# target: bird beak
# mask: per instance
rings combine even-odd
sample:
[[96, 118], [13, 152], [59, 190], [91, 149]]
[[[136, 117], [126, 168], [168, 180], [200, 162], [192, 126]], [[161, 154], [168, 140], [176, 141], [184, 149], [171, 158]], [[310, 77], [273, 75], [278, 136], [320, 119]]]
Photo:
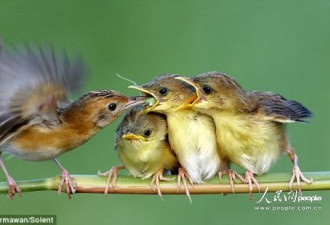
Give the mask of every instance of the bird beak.
[[145, 141], [145, 138], [142, 136], [130, 133], [126, 134], [125, 134], [121, 137], [127, 140], [131, 140], [129, 141], [136, 140]]
[[183, 107], [185, 107], [186, 108], [194, 106], [197, 103], [202, 100], [206, 100], [206, 96], [204, 95], [200, 89], [191, 79], [184, 77], [177, 77], [174, 79], [180, 80], [194, 87], [196, 92], [195, 95], [192, 96], [181, 106], [178, 108]]
[[186, 109], [192, 107], [193, 103], [195, 102], [198, 97], [196, 93], [195, 93], [187, 99], [184, 103], [174, 110], [176, 111]]
[[149, 98], [145, 96], [133, 96], [128, 98], [128, 102], [123, 107], [120, 112], [121, 112], [129, 108], [145, 103]]
[[[156, 97], [153, 93], [142, 87], [140, 86], [132, 85], [127, 88], [129, 88], [137, 90], [141, 92], [146, 95], [147, 100], [144, 102], [148, 102], [149, 107], [146, 109], [144, 109], [145, 114], [146, 113], [149, 112], [153, 109], [159, 104], [159, 99], [158, 101], [157, 95]], [[150, 100], [150, 98], [151, 96], [154, 101]]]

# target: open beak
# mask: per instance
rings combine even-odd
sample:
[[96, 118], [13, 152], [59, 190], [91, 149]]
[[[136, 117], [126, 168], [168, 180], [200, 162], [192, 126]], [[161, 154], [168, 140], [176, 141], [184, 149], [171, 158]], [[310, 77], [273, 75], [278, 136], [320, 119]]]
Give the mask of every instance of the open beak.
[[193, 103], [195, 102], [197, 98], [197, 94], [195, 93], [189, 97], [184, 103], [174, 110], [176, 111], [186, 109], [192, 107]]
[[195, 94], [193, 95], [185, 101], [186, 102], [177, 109], [177, 110], [187, 108], [189, 108], [193, 106], [197, 103], [202, 100], [206, 100], [206, 99], [205, 95], [201, 92], [200, 88], [190, 79], [185, 77], [175, 77], [175, 79], [180, 80], [194, 87], [195, 89]]
[[145, 141], [145, 138], [142, 136], [130, 133], [126, 133], [128, 134], [125, 134], [121, 137], [127, 140], [131, 140], [129, 141], [136, 140]]
[[131, 96], [133, 97], [129, 97], [129, 99], [125, 106], [124, 105], [120, 111], [121, 112], [132, 107], [143, 104], [144, 103], [149, 99], [147, 96]]
[[[145, 113], [152, 111], [159, 103], [159, 101], [157, 97], [158, 96], [156, 96], [151, 92], [146, 89], [142, 88], [144, 87], [133, 85], [132, 85], [127, 88], [129, 88], [137, 90], [141, 92], [146, 95], [147, 96], [145, 96], [147, 100], [143, 101], [146, 102], [148, 102], [149, 106], [149, 107], [144, 110]], [[152, 97], [154, 101], [150, 100], [150, 97]]]

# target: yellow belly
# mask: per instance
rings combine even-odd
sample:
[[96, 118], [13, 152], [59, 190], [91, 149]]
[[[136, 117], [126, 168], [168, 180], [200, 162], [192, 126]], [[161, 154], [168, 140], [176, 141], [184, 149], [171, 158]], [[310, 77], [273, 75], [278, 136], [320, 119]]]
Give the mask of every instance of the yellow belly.
[[217, 136], [217, 140], [221, 150], [221, 155], [228, 157], [230, 161], [256, 174], [262, 174], [269, 170], [270, 166], [275, 162], [286, 148], [286, 140], [284, 128], [283, 124], [276, 123], [269, 121], [263, 121], [251, 115], [239, 114], [233, 114], [219, 113], [214, 118], [216, 124]]
[[210, 117], [205, 115], [199, 114], [191, 110], [180, 111], [167, 115], [169, 139], [171, 146], [177, 155], [180, 163], [186, 170], [195, 183], [201, 183], [205, 180], [212, 178], [220, 169], [222, 167], [220, 158], [218, 154], [214, 123]]
[[178, 163], [176, 158], [169, 146], [165, 141], [152, 141], [148, 142], [138, 141], [130, 141], [121, 139], [117, 146], [118, 150], [119, 157], [122, 162], [126, 168], [135, 177], [141, 177], [144, 179], [148, 178], [155, 174], [158, 170], [163, 169], [171, 170], [177, 167]]

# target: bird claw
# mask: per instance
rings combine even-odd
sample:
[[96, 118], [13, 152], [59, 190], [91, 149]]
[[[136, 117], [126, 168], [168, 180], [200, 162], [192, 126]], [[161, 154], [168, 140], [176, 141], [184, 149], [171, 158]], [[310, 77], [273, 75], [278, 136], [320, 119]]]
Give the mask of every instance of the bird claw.
[[253, 185], [252, 183], [254, 183], [256, 186], [259, 192], [259, 194], [261, 189], [259, 184], [258, 182], [255, 178], [253, 173], [249, 171], [248, 170], [245, 174], [245, 176], [244, 183], [249, 184], [249, 196], [250, 200], [252, 199]]
[[159, 196], [161, 197], [159, 198], [162, 198], [162, 194], [160, 188], [160, 181], [171, 181], [175, 179], [176, 178], [167, 178], [163, 176], [163, 169], [162, 169], [158, 171], [154, 174], [154, 175], [150, 184], [152, 190], [156, 192], [157, 191]]
[[61, 194], [62, 191], [62, 187], [65, 186], [66, 192], [68, 196], [69, 199], [71, 199], [71, 194], [74, 194], [76, 191], [76, 186], [72, 181], [72, 177], [71, 179], [70, 175], [67, 170], [62, 170], [61, 177], [61, 179], [58, 190], [58, 194]]
[[[108, 171], [103, 173], [99, 171], [98, 172], [98, 176], [104, 177], [108, 177], [105, 189], [104, 194], [108, 194], [109, 192], [109, 188], [110, 184], [111, 181], [111, 187], [114, 189], [115, 189], [116, 184], [118, 176], [118, 170], [122, 169], [122, 167], [120, 166], [114, 166]], [[113, 178], [112, 181], [112, 183], [111, 180], [111, 178]]]
[[16, 193], [21, 197], [23, 196], [21, 190], [16, 183], [13, 178], [9, 177], [8, 178], [7, 180], [8, 184], [8, 194], [7, 196], [12, 200], [13, 200]]
[[302, 195], [301, 184], [301, 180], [308, 184], [311, 184], [313, 181], [313, 179], [307, 179], [303, 174], [300, 169], [298, 165], [295, 165], [293, 168], [293, 174], [290, 180], [289, 185], [290, 191], [292, 188], [293, 184], [296, 179], [297, 181], [297, 189], [300, 195]]
[[179, 168], [178, 175], [177, 192], [177, 194], [180, 190], [181, 184], [181, 179], [182, 179], [186, 194], [190, 202], [191, 204], [192, 202], [192, 201], [188, 186], [186, 181], [186, 177], [188, 179], [191, 185], [193, 185], [193, 182], [191, 178], [184, 168]]
[[221, 171], [218, 173], [220, 181], [222, 181], [222, 176], [225, 174], [227, 174], [229, 178], [230, 182], [231, 190], [232, 188], [232, 193], [235, 193], [234, 188], [234, 181], [236, 184], [236, 177], [243, 182], [245, 182], [244, 178], [234, 170], [230, 169], [223, 171]]

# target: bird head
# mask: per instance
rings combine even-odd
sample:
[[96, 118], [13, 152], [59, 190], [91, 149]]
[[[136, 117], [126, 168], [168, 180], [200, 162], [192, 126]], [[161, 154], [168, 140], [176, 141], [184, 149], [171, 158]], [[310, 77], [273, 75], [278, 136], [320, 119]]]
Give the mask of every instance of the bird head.
[[129, 141], [136, 144], [137, 143], [141, 144], [154, 142], [155, 141], [162, 141], [166, 139], [167, 133], [167, 125], [166, 121], [165, 116], [158, 114], [150, 112], [151, 113], [145, 113], [141, 111], [141, 107], [134, 107], [124, 118], [118, 127], [116, 132], [117, 134], [117, 140], [122, 139]]
[[74, 102], [70, 108], [74, 108], [76, 112], [82, 112], [86, 118], [92, 120], [95, 126], [101, 128], [105, 127], [112, 122], [118, 117], [127, 109], [134, 106], [144, 103], [147, 98], [142, 96], [138, 96], [130, 97], [124, 95], [118, 92], [111, 90], [100, 90], [98, 91], [92, 91], [87, 93]]
[[235, 108], [241, 101], [245, 96], [245, 92], [234, 79], [229, 76], [222, 74], [218, 72], [209, 72], [197, 76], [192, 78], [182, 77], [177, 77], [176, 79], [183, 81], [195, 88], [197, 98], [192, 102], [189, 106], [197, 110], [208, 114], [210, 112], [213, 110], [229, 110]]
[[197, 96], [196, 96], [194, 88], [186, 83], [179, 80], [175, 79], [178, 75], [170, 75], [166, 74], [157, 77], [152, 81], [150, 83], [139, 86], [128, 86], [131, 88], [138, 90], [144, 94], [144, 96], [152, 97], [156, 100], [145, 110], [147, 111], [151, 111], [163, 113], [170, 112], [174, 112], [180, 109], [182, 109], [182, 105], [187, 105], [194, 101]]

